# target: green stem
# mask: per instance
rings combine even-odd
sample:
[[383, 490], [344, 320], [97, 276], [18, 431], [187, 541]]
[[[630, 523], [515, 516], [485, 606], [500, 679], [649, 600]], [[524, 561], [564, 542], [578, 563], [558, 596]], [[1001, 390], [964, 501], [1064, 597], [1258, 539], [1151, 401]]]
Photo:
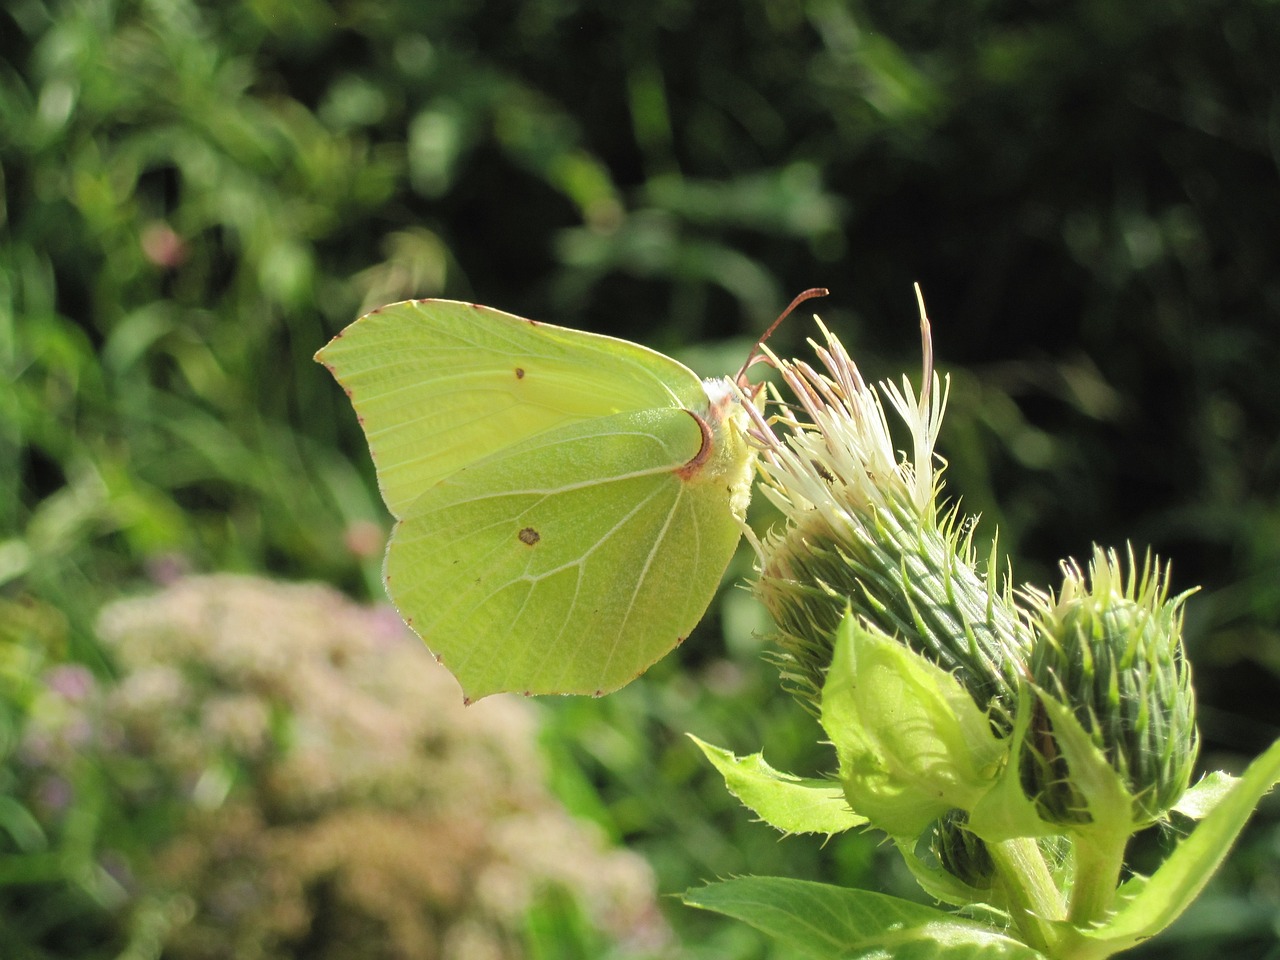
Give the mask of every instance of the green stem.
[[1083, 831], [1073, 838], [1076, 863], [1067, 918], [1076, 927], [1085, 927], [1102, 921], [1111, 909], [1123, 864], [1127, 835], [1119, 839]]
[[1031, 838], [1017, 838], [989, 845], [989, 851], [996, 866], [1009, 911], [1020, 931], [1024, 942], [1032, 948], [1051, 955], [1057, 936], [1051, 924], [1064, 918], [1065, 910], [1063, 899], [1036, 841]]

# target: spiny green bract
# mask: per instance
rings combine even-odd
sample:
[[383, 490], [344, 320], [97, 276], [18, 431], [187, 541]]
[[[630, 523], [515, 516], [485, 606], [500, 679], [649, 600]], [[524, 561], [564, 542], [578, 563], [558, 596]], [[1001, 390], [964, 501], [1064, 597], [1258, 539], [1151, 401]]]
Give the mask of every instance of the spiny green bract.
[[1001, 593], [979, 572], [968, 543], [957, 533], [950, 513], [939, 522], [919, 516], [911, 504], [893, 503], [840, 514], [834, 523], [828, 513], [816, 511], [792, 524], [773, 546], [755, 588], [778, 627], [777, 640], [785, 683], [803, 704], [817, 709], [837, 627], [848, 609], [957, 676], [982, 710], [991, 709], [997, 726], [1008, 729], [1029, 636]]

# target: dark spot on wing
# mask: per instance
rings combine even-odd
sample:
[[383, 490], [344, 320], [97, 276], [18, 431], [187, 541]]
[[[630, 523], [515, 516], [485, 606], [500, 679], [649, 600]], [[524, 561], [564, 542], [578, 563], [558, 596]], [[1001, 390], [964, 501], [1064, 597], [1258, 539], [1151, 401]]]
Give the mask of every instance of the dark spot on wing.
[[539, 532], [531, 527], [527, 527], [520, 530], [517, 536], [520, 541], [528, 546], [532, 546], [539, 542], [541, 538]]

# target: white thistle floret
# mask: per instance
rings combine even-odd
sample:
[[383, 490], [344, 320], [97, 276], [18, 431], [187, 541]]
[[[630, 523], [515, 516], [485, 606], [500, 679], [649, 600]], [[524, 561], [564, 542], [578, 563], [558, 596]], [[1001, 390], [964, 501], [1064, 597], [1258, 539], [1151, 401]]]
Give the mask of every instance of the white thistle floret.
[[[934, 371], [930, 326], [917, 284], [923, 352], [923, 376], [919, 398], [905, 374], [900, 387], [888, 381], [869, 386], [837, 337], [815, 317], [827, 346], [809, 340], [826, 372], [819, 371], [801, 360], [782, 360], [766, 348], [762, 348], [800, 404], [800, 413], [784, 403], [775, 389], [772, 395], [780, 412], [767, 420], [756, 413], [753, 436], [761, 446], [760, 465], [765, 496], [793, 520], [818, 509], [836, 527], [859, 522], [850, 511], [873, 512], [894, 502], [910, 504], [923, 517], [930, 515], [938, 493], [942, 461], [936, 457], [935, 448], [950, 385]], [[885, 400], [911, 433], [911, 454], [898, 455], [891, 433]], [[840, 488], [840, 497], [832, 497], [832, 488]]]

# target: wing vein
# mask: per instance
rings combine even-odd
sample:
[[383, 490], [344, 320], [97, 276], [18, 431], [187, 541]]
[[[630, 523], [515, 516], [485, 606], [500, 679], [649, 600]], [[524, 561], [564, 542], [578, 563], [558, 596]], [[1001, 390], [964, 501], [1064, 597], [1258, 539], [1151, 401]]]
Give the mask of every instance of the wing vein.
[[666, 539], [673, 520], [679, 511], [686, 491], [682, 483], [677, 492], [676, 499], [666, 517], [662, 527], [650, 548], [630, 596], [625, 613], [610, 646], [602, 668], [602, 673], [606, 674], [618, 649], [622, 637], [629, 622], [637, 600], [649, 576], [649, 572], [654, 560]]

